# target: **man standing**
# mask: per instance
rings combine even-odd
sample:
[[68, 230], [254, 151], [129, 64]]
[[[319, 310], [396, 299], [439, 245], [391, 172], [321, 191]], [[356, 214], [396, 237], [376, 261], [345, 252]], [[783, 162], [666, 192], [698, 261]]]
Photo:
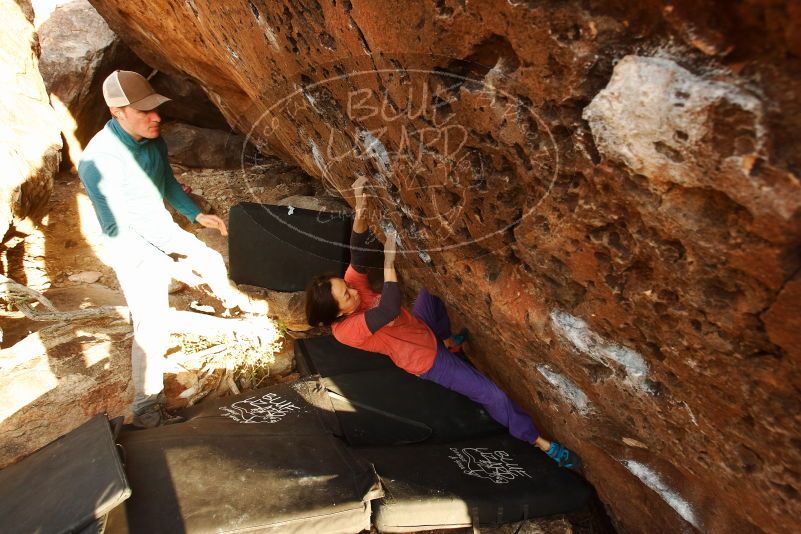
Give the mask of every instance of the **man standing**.
[[169, 342], [168, 289], [175, 263], [167, 254], [181, 254], [228, 309], [239, 306], [242, 311], [249, 311], [251, 301], [229, 281], [222, 257], [191, 234], [181, 229], [172, 219], [164, 204], [165, 199], [188, 220], [228, 235], [224, 220], [214, 215], [202, 213], [176, 180], [168, 162], [166, 142], [159, 137], [161, 119], [156, 108], [169, 99], [157, 93], [143, 76], [131, 71], [115, 71], [103, 83], [103, 95], [112, 117], [87, 145], [78, 166], [79, 176], [92, 202], [104, 234], [111, 261], [131, 313], [134, 332], [132, 352], [132, 375], [135, 391], [133, 424], [144, 428], [177, 422], [182, 419], [168, 414], [164, 407], [162, 361]]

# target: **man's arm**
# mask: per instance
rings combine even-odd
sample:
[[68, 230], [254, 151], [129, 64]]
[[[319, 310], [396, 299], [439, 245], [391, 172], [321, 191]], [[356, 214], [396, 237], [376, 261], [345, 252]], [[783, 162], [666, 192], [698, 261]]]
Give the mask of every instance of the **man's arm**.
[[202, 212], [177, 181], [171, 168], [168, 162], [166, 144], [160, 139], [159, 148], [165, 161], [165, 199], [177, 210], [191, 222], [196, 222], [204, 227], [216, 229], [224, 236], [228, 236], [226, 224], [221, 218], [215, 215], [200, 213]]
[[176, 179], [169, 163], [166, 144], [160, 137], [156, 142], [164, 162], [164, 197], [172, 206], [191, 222], [196, 222], [197, 215], [201, 214], [201, 210], [183, 189]]
[[115, 174], [122, 172], [122, 162], [111, 156], [95, 156], [90, 159], [82, 159], [78, 166], [79, 176], [92, 203], [103, 233], [110, 237], [116, 237], [119, 233], [119, 224], [125, 217], [126, 206], [118, 180], [115, 180]]

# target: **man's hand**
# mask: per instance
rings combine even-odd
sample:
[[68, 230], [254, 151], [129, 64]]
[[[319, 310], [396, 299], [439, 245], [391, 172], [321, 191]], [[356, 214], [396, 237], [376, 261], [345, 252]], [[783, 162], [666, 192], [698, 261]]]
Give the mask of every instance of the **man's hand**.
[[228, 234], [226, 225], [224, 221], [219, 217], [215, 215], [201, 213], [196, 216], [196, 222], [207, 228], [211, 228], [219, 230], [222, 236], [227, 236]]

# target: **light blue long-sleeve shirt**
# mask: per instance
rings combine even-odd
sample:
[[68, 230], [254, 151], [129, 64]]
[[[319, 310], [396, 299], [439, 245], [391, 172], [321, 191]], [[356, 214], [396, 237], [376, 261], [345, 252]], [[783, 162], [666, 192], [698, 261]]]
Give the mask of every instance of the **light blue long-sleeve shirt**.
[[192, 223], [201, 211], [184, 191], [176, 180], [168, 162], [166, 142], [160, 138], [137, 141], [124, 131], [115, 119], [110, 119], [99, 133], [94, 136], [85, 149], [78, 166], [79, 176], [92, 202], [103, 232], [114, 242], [126, 236], [137, 237], [164, 251], [169, 252], [169, 243], [176, 227], [164, 205], [165, 199]]

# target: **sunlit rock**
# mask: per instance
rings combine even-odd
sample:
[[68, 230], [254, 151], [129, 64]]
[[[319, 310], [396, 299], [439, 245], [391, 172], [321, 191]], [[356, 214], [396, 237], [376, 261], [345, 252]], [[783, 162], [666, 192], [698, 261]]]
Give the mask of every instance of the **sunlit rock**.
[[38, 217], [43, 215], [53, 186], [53, 177], [59, 165], [61, 141], [53, 109], [49, 104], [48, 96], [38, 68], [38, 44], [32, 23], [33, 13], [27, 0], [19, 1], [3, 0], [0, 4], [0, 9], [4, 22], [0, 35], [0, 51], [3, 63], [0, 73], [0, 164], [4, 176], [0, 182], [0, 236], [4, 236], [12, 223], [28, 216]]

